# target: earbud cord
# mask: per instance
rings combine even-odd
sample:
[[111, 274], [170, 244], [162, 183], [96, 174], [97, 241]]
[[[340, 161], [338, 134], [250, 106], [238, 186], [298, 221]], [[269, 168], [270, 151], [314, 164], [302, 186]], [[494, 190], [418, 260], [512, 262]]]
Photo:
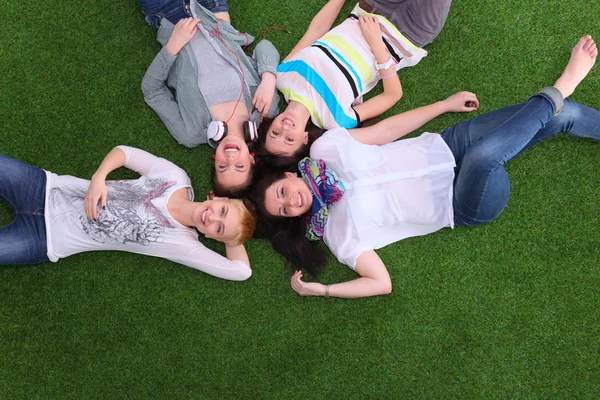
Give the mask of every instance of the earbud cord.
[[[232, 53], [235, 57], [239, 67], [241, 73], [242, 83], [240, 93], [237, 100], [231, 115], [224, 124], [227, 125], [234, 115], [237, 108], [241, 100], [243, 93], [245, 82], [245, 78], [244, 71], [241, 65], [241, 61], [236, 53], [226, 45], [219, 31], [219, 19], [216, 19], [216, 25], [215, 34], [221, 41], [224, 47]], [[262, 35], [263, 39], [264, 39], [268, 30], [273, 29], [277, 29], [284, 32], [289, 33], [287, 30], [277, 26], [269, 26], [264, 30]], [[247, 34], [242, 32], [237, 33], [244, 35], [246, 39], [246, 44], [242, 48], [242, 52], [249, 44], [249, 39]], [[211, 35], [214, 33], [210, 31]]]
[[[226, 126], [231, 119], [232, 119], [239, 104], [244, 90], [245, 80], [244, 71], [241, 65], [241, 61], [236, 53], [226, 45], [219, 31], [219, 21], [217, 18], [216, 23], [216, 30], [214, 31], [216, 35], [221, 41], [224, 47], [232, 53], [235, 57], [239, 67], [241, 73], [241, 77], [242, 81], [240, 93], [237, 100], [232, 113], [225, 123]], [[238, 34], [242, 34], [246, 36], [246, 43], [241, 50], [248, 46], [249, 39], [247, 34], [245, 33], [238, 32]]]

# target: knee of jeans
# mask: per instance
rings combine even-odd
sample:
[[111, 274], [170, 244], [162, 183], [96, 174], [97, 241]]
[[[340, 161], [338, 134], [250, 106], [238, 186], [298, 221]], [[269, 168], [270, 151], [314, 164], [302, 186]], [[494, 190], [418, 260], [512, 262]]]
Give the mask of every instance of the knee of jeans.
[[564, 130], [569, 131], [571, 126], [579, 117], [581, 113], [579, 108], [575, 106], [573, 102], [569, 99], [565, 99], [565, 102], [562, 109], [561, 113], [550, 120], [550, 123], [557, 123], [565, 127]]
[[461, 170], [464, 170], [470, 173], [486, 173], [495, 170], [503, 165], [502, 160], [504, 156], [498, 152], [492, 142], [486, 141], [485, 143], [480, 140], [479, 142], [469, 148], [462, 161], [461, 166]]

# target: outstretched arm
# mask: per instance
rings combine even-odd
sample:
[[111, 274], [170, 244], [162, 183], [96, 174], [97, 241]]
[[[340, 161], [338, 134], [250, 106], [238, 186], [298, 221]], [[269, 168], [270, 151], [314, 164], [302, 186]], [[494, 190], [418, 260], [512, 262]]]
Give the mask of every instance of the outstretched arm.
[[390, 143], [410, 133], [419, 128], [436, 117], [447, 112], [468, 112], [476, 110], [479, 106], [479, 102], [475, 94], [468, 92], [459, 92], [444, 100], [399, 114], [386, 119], [374, 125], [365, 128], [353, 129], [349, 131], [350, 135], [356, 140], [361, 143], [372, 145], [381, 145]]
[[329, 0], [327, 4], [318, 12], [312, 20], [305, 34], [283, 61], [287, 61], [301, 50], [311, 45], [315, 41], [321, 37], [330, 30], [341, 9], [344, 4], [345, 0]]
[[291, 281], [292, 288], [298, 293], [303, 296], [325, 296], [329, 285], [328, 295], [331, 297], [352, 298], [357, 298], [388, 294], [391, 293], [392, 287], [391, 280], [388, 272], [384, 264], [374, 250], [363, 252], [358, 258], [355, 267], [355, 271], [361, 276], [356, 279], [338, 284], [326, 285], [314, 282], [304, 282], [302, 279], [302, 272], [298, 271], [292, 276]]

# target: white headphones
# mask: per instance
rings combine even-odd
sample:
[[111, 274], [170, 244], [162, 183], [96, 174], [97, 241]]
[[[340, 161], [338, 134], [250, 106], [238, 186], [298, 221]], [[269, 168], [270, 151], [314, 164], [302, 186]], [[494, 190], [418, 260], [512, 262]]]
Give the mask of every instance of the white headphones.
[[[208, 127], [207, 134], [209, 144], [214, 147], [217, 147], [220, 141], [225, 138], [228, 132], [228, 127], [226, 123], [222, 121], [211, 121]], [[255, 122], [249, 121], [245, 121], [243, 124], [243, 128], [244, 136], [246, 143], [250, 143], [256, 140], [258, 136], [257, 127]]]

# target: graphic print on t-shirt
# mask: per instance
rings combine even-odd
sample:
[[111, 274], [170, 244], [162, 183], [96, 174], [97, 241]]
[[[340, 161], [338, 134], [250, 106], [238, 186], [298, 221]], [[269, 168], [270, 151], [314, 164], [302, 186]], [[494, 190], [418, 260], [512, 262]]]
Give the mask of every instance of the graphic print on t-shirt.
[[107, 203], [104, 209], [98, 204], [98, 220], [90, 221], [85, 214], [83, 203], [88, 189], [76, 186], [52, 188], [50, 196], [50, 206], [57, 210], [61, 210], [62, 217], [69, 220], [68, 222], [78, 228], [96, 242], [108, 244], [121, 244], [134, 243], [145, 245], [160, 241], [161, 237], [172, 225], [161, 211], [152, 202], [156, 200], [162, 200], [166, 205], [166, 199], [161, 199], [169, 188], [177, 183], [173, 181], [168, 181], [161, 179], [107, 181]]

